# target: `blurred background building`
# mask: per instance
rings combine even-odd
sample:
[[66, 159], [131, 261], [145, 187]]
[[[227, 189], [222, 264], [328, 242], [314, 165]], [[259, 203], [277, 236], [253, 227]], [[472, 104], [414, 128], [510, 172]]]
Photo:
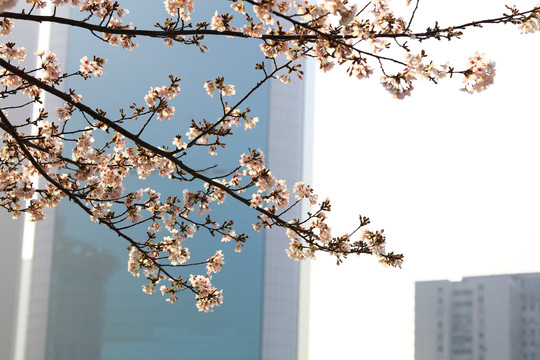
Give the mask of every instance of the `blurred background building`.
[[[87, 215], [68, 202], [47, 214], [47, 220], [36, 224], [21, 220], [13, 222], [10, 214], [1, 214], [3, 248], [6, 261], [0, 262], [3, 288], [0, 298], [3, 310], [0, 314], [0, 359], [14, 360], [178, 359], [307, 359], [308, 268], [286, 257], [288, 241], [283, 231], [254, 232], [251, 225], [257, 215], [250, 209], [229, 201], [211, 211], [216, 220], [234, 217], [236, 231], [248, 233], [250, 238], [241, 254], [202, 231], [193, 239], [186, 241], [194, 261], [203, 260], [213, 255], [217, 248], [224, 247], [225, 267], [213, 277], [213, 285], [224, 290], [224, 303], [211, 314], [197, 312], [193, 296], [186, 294], [173, 306], [159, 295], [147, 296], [141, 290], [142, 282], [127, 273], [127, 244], [91, 221]], [[169, 73], [181, 77], [181, 94], [175, 100], [176, 114], [174, 119], [145, 130], [143, 138], [171, 147], [174, 134], [185, 133], [191, 120], [218, 119], [221, 109], [220, 99], [208, 97], [203, 87], [205, 81], [220, 76], [236, 86], [237, 94], [245, 94], [263, 75], [252, 69], [263, 57], [256, 42], [208, 39], [209, 54], [201, 54], [198, 48], [177, 46], [171, 49], [155, 39], [134, 39], [140, 46], [131, 52], [90, 39], [87, 32], [49, 24], [27, 26], [16, 21], [13, 41], [26, 45], [29, 55], [39, 48], [50, 48], [59, 57], [63, 71], [77, 71], [81, 57], [95, 55], [109, 59], [103, 77], [86, 81], [71, 79], [63, 86], [76, 89], [90, 107], [99, 107], [114, 117], [120, 107], [127, 109], [134, 101], [141, 103], [151, 86], [167, 84]], [[251, 147], [258, 147], [265, 153], [267, 164], [277, 178], [286, 180], [290, 186], [309, 173], [310, 124], [306, 119], [305, 81], [286, 86], [277, 81], [258, 89], [246, 104], [261, 121], [250, 133], [239, 129], [216, 160], [210, 159], [206, 149], [184, 158], [185, 163], [200, 168], [220, 163], [207, 172], [212, 176], [224, 175], [237, 166], [240, 155]], [[155, 22], [168, 17], [163, 5], [136, 0], [125, 3], [131, 13], [125, 21], [132, 21], [142, 28], [152, 28]], [[155, 177], [141, 187], [152, 186], [164, 196], [181, 194], [183, 188]], [[214, 2], [199, 2], [194, 17], [210, 19], [217, 6]], [[52, 114], [59, 103], [54, 99], [45, 97], [46, 109]], [[69, 7], [61, 7], [57, 13], [70, 11]]]
[[417, 282], [415, 298], [415, 360], [533, 360], [540, 359], [540, 273], [465, 277], [461, 281], [453, 282], [445, 280]]

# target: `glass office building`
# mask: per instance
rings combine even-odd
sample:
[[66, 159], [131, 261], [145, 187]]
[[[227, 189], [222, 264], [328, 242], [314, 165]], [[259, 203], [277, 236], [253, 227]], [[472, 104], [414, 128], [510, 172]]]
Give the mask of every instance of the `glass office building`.
[[[283, 231], [254, 232], [251, 227], [256, 215], [251, 209], [228, 201], [211, 212], [217, 221], [233, 214], [236, 230], [250, 236], [243, 253], [234, 253], [234, 246], [202, 232], [185, 243], [190, 249], [194, 262], [211, 257], [217, 248], [224, 247], [225, 263], [223, 271], [213, 276], [213, 285], [224, 290], [224, 303], [212, 313], [199, 313], [192, 295], [186, 293], [172, 306], [158, 294], [144, 295], [139, 287], [144, 283], [127, 272], [127, 243], [95, 223], [74, 205], [66, 201], [48, 215], [46, 220], [25, 234], [33, 234], [33, 255], [27, 269], [30, 274], [25, 281], [20, 270], [21, 286], [15, 291], [20, 297], [9, 301], [18, 305], [14, 346], [9, 356], [17, 360], [130, 359], [298, 359], [307, 357], [307, 291], [306, 270], [301, 263], [290, 260], [284, 252], [289, 242]], [[103, 78], [69, 82], [64, 86], [75, 88], [89, 106], [102, 108], [113, 118], [120, 108], [128, 109], [133, 101], [143, 105], [144, 97], [150, 88], [167, 84], [169, 73], [180, 77], [181, 94], [172, 102], [177, 112], [172, 120], [155, 124], [143, 132], [143, 139], [171, 147], [174, 134], [185, 133], [191, 120], [214, 119], [219, 118], [221, 106], [218, 98], [210, 99], [202, 85], [207, 80], [223, 75], [227, 83], [235, 84], [238, 98], [251, 89], [262, 76], [253, 66], [264, 59], [255, 40], [207, 39], [208, 53], [203, 55], [195, 46], [166, 47], [160, 40], [137, 38], [138, 47], [132, 52], [91, 39], [87, 32], [52, 25], [49, 47], [60, 57], [63, 69], [78, 69], [80, 57], [97, 55], [108, 59]], [[208, 171], [213, 176], [224, 174], [237, 166], [240, 155], [250, 148], [260, 148], [265, 154], [268, 166], [276, 177], [287, 180], [289, 187], [305, 175], [306, 134], [304, 82], [286, 86], [276, 81], [257, 90], [246, 105], [260, 121], [256, 128], [248, 132], [238, 129], [217, 158], [210, 158], [205, 149], [185, 159], [186, 164], [200, 168], [219, 164]], [[142, 28], [152, 28], [154, 22], [167, 16], [163, 3], [131, 0], [124, 4], [131, 11], [125, 21], [132, 21]], [[140, 186], [152, 186], [164, 196], [181, 194], [183, 188], [156, 176]], [[225, 1], [199, 1], [193, 17], [210, 19], [217, 6], [224, 8], [230, 4]], [[45, 100], [51, 110], [58, 105], [53, 98]], [[14, 231], [22, 237], [24, 232], [20, 224]]]

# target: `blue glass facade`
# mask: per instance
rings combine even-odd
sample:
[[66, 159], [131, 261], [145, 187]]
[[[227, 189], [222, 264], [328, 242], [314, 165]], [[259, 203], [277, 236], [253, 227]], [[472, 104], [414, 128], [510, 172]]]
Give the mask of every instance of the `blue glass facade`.
[[[251, 236], [242, 254], [234, 253], [232, 244], [224, 244], [202, 231], [184, 243], [190, 249], [193, 261], [206, 260], [217, 248], [224, 247], [225, 265], [222, 271], [214, 276], [213, 285], [224, 290], [224, 304], [208, 315], [197, 311], [192, 294], [184, 294], [175, 305], [168, 304], [159, 294], [144, 295], [137, 283], [144, 284], [127, 272], [127, 243], [105, 229], [89, 221], [89, 217], [72, 204], [65, 202], [56, 210], [53, 237], [53, 247], [46, 341], [46, 359], [54, 360], [117, 359], [261, 359], [264, 258], [264, 233], [255, 233], [251, 228], [255, 214], [244, 206], [238, 206], [231, 199], [211, 212], [218, 222], [233, 214], [237, 231]], [[263, 60], [257, 44], [248, 40], [210, 39], [204, 42], [209, 48], [208, 54], [203, 54], [195, 47], [178, 46], [168, 48], [156, 39], [135, 39], [139, 46], [132, 52], [88, 39], [88, 34], [69, 30], [67, 69], [77, 69], [80, 57], [96, 55], [109, 59], [103, 78], [69, 83], [91, 107], [99, 107], [114, 119], [119, 108], [128, 109], [133, 100], [141, 106], [150, 87], [165, 85], [169, 74], [180, 77], [181, 94], [171, 103], [176, 107], [175, 117], [169, 121], [156, 123], [142, 134], [144, 138], [170, 147], [174, 134], [184, 134], [191, 120], [216, 119], [220, 114], [219, 98], [212, 99], [205, 93], [203, 82], [223, 75], [227, 83], [235, 84], [240, 95], [252, 88], [261, 75], [254, 70], [254, 64]], [[217, 175], [237, 166], [240, 154], [255, 146], [267, 153], [269, 100], [268, 87], [262, 87], [245, 103], [261, 121], [255, 129], [245, 133], [240, 127], [233, 138], [225, 140], [228, 148], [220, 151], [218, 159], [210, 157], [205, 150], [184, 159], [188, 165], [202, 168], [219, 162], [219, 167], [212, 169], [209, 175]], [[162, 2], [138, 1], [125, 2], [130, 11], [126, 21], [151, 27], [153, 21], [167, 17]], [[165, 199], [169, 195], [180, 195], [186, 186], [152, 177], [147, 185], [158, 190]], [[211, 14], [218, 4], [229, 5], [224, 1], [198, 1], [194, 17]], [[143, 237], [147, 229], [140, 227]]]

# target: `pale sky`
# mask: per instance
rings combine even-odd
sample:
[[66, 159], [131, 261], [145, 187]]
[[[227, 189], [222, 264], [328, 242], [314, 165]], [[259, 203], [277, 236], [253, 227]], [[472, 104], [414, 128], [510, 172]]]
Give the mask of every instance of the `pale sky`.
[[[497, 63], [495, 84], [482, 94], [470, 95], [460, 91], [462, 77], [449, 78], [437, 86], [426, 82], [418, 83], [412, 97], [397, 101], [378, 84], [379, 73], [366, 82], [350, 79], [339, 69], [316, 77], [314, 163], [313, 183], [316, 191], [333, 202], [331, 223], [335, 234], [351, 231], [357, 223], [358, 213], [372, 218], [372, 229], [384, 228], [387, 235], [388, 249], [406, 254], [403, 270], [383, 268], [371, 257], [352, 257], [337, 268], [333, 260], [320, 255], [312, 264], [310, 359], [414, 360], [414, 281], [443, 279], [459, 280], [464, 276], [540, 271], [540, 168], [538, 162], [540, 151], [540, 119], [537, 99], [540, 80], [540, 35], [520, 35], [517, 27], [495, 25], [476, 31], [466, 31], [463, 39], [450, 42], [429, 41], [422, 44], [435, 61], [451, 63], [462, 70], [468, 57], [480, 50]], [[419, 30], [438, 20], [442, 26], [504, 13], [504, 0], [446, 1], [431, 0], [422, 3], [417, 15]], [[537, 3], [521, 0], [518, 5], [524, 9]]]

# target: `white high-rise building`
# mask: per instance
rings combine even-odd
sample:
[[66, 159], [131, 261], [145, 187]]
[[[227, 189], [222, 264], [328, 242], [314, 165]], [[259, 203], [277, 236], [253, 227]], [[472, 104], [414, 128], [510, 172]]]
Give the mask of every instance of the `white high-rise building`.
[[415, 309], [415, 360], [540, 360], [540, 273], [465, 277], [461, 281], [453, 282], [447, 280], [416, 282]]

